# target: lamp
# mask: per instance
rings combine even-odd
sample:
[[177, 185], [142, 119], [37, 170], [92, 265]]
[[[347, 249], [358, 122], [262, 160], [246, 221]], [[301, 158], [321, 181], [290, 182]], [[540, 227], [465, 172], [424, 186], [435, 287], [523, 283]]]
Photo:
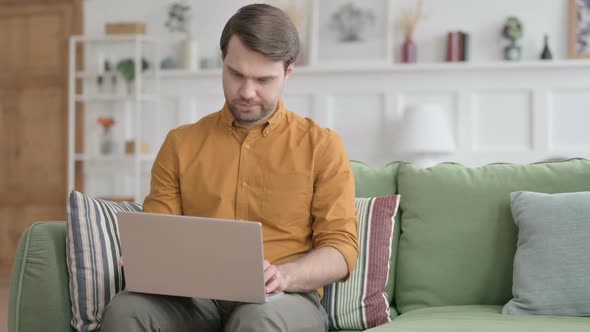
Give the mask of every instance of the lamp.
[[445, 113], [444, 109], [438, 104], [418, 104], [408, 106], [405, 111], [400, 132], [400, 145], [402, 150], [413, 157], [411, 161], [418, 165], [424, 167], [434, 165], [432, 158], [444, 154], [453, 152], [455, 149], [455, 144], [449, 120]]

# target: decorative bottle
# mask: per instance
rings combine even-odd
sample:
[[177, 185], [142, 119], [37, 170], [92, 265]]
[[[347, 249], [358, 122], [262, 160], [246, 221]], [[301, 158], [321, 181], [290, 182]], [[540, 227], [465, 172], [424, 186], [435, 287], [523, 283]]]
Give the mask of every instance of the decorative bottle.
[[417, 59], [417, 54], [416, 45], [412, 39], [411, 37], [407, 36], [402, 46], [402, 62], [405, 63], [415, 63]]
[[548, 35], [545, 35], [544, 38], [544, 45], [540, 58], [543, 60], [549, 60], [553, 58], [552, 55], [552, 54], [549, 48]]

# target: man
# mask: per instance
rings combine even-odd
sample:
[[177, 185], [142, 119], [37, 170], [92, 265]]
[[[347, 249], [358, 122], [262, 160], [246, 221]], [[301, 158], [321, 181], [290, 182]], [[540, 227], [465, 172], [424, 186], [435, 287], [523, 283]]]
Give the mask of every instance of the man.
[[226, 102], [222, 110], [207, 116], [194, 124], [182, 126], [169, 133], [159, 152], [152, 170], [151, 190], [144, 203], [144, 211], [149, 212], [259, 221], [263, 224], [266, 293], [286, 292], [265, 305], [140, 294], [125, 292], [117, 294], [105, 309], [101, 331], [327, 331], [327, 317], [320, 304], [324, 286], [335, 281], [346, 279], [354, 267], [358, 253], [356, 213], [354, 207], [354, 181], [345, 150], [337, 134], [287, 110], [280, 98], [285, 84], [292, 72], [299, 47], [297, 31], [284, 12], [272, 6], [259, 4], [242, 7], [227, 23], [220, 39], [223, 62], [223, 86]]

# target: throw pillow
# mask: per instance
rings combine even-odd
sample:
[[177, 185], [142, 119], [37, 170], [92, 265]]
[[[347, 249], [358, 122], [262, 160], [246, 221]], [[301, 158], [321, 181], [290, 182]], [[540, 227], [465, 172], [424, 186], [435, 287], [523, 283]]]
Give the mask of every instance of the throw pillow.
[[516, 192], [511, 194], [511, 205], [513, 217], [518, 228], [518, 242], [514, 262], [513, 285], [513, 298], [503, 308], [504, 314], [527, 314], [573, 316], [590, 316], [590, 261], [588, 257], [590, 253], [590, 192], [548, 194], [529, 192]]
[[116, 213], [120, 211], [142, 211], [142, 206], [136, 203], [124, 202], [117, 203], [89, 197], [79, 192], [73, 191], [69, 195], [66, 243], [66, 259], [69, 276], [70, 297], [72, 305], [72, 317], [71, 324], [74, 329], [84, 332], [100, 330], [101, 316], [104, 308], [116, 293], [123, 289], [124, 282], [121, 268], [117, 262], [121, 256]]
[[389, 300], [385, 290], [390, 269], [391, 245], [394, 224], [393, 220], [398, 208], [400, 195], [366, 198], [355, 198], [355, 205], [358, 215], [359, 256], [354, 270], [347, 281], [341, 283], [337, 282], [325, 287], [325, 292], [322, 304], [328, 315], [331, 330], [365, 330], [391, 321]]

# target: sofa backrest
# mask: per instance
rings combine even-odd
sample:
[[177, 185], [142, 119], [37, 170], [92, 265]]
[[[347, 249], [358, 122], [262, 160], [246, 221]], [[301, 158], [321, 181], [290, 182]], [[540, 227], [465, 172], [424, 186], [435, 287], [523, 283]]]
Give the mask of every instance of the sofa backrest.
[[380, 168], [372, 168], [361, 162], [357, 161], [351, 161], [351, 167], [354, 173], [355, 181], [356, 197], [377, 197], [397, 194], [397, 174], [399, 167], [402, 163], [398, 162], [391, 163], [384, 167]]
[[510, 206], [510, 193], [516, 191], [532, 191], [548, 193], [590, 191], [590, 160], [574, 159], [566, 161], [526, 165], [496, 164], [473, 168], [447, 163], [423, 170], [410, 164], [399, 165], [397, 181], [398, 192], [401, 196], [400, 205], [402, 216], [396, 270], [395, 301], [398, 311], [402, 313], [425, 307], [474, 304], [503, 305], [512, 297], [512, 267], [517, 241], [517, 229], [512, 218]]
[[66, 222], [42, 222], [33, 224], [21, 235], [12, 273], [9, 299], [8, 326], [8, 331], [14, 332], [31, 331], [55, 331], [60, 332], [73, 331], [70, 322], [72, 316], [68, 282], [68, 272], [66, 266]]
[[[397, 175], [401, 162], [397, 162], [391, 163], [384, 167], [380, 168], [372, 168], [361, 162], [356, 161], [352, 161], [351, 166], [354, 174], [355, 180], [356, 197], [379, 197], [397, 194]], [[395, 218], [394, 230], [392, 244], [392, 252], [390, 268], [390, 272], [386, 288], [386, 292], [391, 303], [394, 297], [393, 292], [395, 286], [394, 269], [396, 262], [396, 248], [398, 243], [400, 232], [399, 233], [400, 216], [399, 212]], [[398, 314], [392, 310], [392, 316]]]

